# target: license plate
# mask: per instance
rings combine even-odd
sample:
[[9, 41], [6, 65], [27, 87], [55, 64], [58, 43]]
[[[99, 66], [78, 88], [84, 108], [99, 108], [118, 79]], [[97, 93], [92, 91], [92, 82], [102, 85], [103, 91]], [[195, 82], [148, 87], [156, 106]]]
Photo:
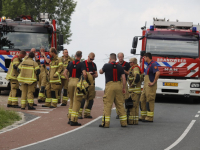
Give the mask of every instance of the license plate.
[[163, 82], [163, 86], [178, 86], [178, 83], [173, 83], [167, 82]]

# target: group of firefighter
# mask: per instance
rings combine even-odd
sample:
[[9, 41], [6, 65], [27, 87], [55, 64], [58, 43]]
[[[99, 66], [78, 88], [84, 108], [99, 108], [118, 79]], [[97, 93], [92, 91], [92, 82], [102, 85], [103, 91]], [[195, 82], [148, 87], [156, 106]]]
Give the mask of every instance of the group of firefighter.
[[[98, 76], [96, 64], [93, 62], [95, 58], [95, 54], [91, 52], [86, 60], [82, 61], [82, 51], [77, 51], [75, 55], [75, 60], [69, 56], [67, 48], [63, 50], [63, 56], [59, 59], [56, 48], [52, 47], [49, 51], [50, 56], [45, 54], [45, 48], [40, 48], [40, 54], [36, 56], [36, 49], [32, 48], [28, 54], [24, 51], [20, 51], [20, 53], [12, 58], [6, 78], [10, 83], [11, 90], [8, 99], [7, 107], [19, 108], [24, 109], [28, 106], [28, 110], [35, 110], [34, 95], [35, 91], [38, 85], [39, 87], [38, 103], [44, 103], [43, 107], [56, 108], [58, 103], [61, 103], [61, 106], [66, 106], [68, 100], [70, 100], [68, 112], [69, 124], [72, 126], [81, 126], [77, 119], [83, 119], [82, 114], [84, 110], [84, 118], [92, 118], [91, 111], [96, 93], [95, 90], [95, 80]], [[113, 103], [115, 103], [117, 114], [116, 119], [120, 119], [121, 126], [125, 127], [128, 125], [137, 125], [138, 121], [153, 122], [154, 112], [154, 107], [157, 85], [157, 80], [159, 76], [159, 71], [156, 63], [152, 61], [152, 57], [150, 53], [146, 53], [143, 57], [148, 64], [145, 73], [143, 73], [142, 69], [138, 66], [136, 58], [130, 58], [129, 63], [124, 61], [124, 53], [118, 53], [118, 55], [111, 53], [110, 55], [109, 62], [104, 65], [99, 71], [100, 74], [106, 73], [105, 74], [106, 85], [103, 98], [104, 107], [103, 112], [102, 122], [98, 127], [109, 127], [111, 111]], [[18, 105], [17, 89], [21, 89], [21, 106]], [[141, 92], [141, 84], [144, 80], [144, 86]], [[141, 109], [141, 115], [139, 119], [139, 105]], [[118, 56], [119, 62], [116, 62]]]

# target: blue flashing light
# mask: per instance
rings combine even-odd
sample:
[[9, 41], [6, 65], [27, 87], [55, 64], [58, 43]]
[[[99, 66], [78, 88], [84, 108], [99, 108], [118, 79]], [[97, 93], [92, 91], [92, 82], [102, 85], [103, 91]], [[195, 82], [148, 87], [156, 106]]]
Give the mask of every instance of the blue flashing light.
[[192, 27], [192, 32], [196, 32], [197, 30], [197, 28], [196, 27]]
[[154, 30], [154, 26], [152, 24], [150, 27], [150, 30]]

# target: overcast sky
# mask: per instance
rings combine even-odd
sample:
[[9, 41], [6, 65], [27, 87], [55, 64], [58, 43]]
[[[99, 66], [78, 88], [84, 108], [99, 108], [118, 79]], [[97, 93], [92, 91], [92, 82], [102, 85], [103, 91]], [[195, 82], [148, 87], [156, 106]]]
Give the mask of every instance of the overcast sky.
[[[72, 40], [69, 45], [64, 45], [64, 48], [68, 49], [70, 55], [75, 53], [77, 50], [81, 50], [83, 53], [83, 58], [87, 59], [87, 57], [90, 52], [94, 52], [96, 54], [95, 61], [94, 61], [97, 65], [98, 70], [106, 63], [108, 62], [108, 55], [113, 52], [117, 53], [122, 51], [125, 55], [125, 61], [129, 61], [129, 58], [134, 57], [130, 52], [133, 37], [137, 35], [137, 36], [142, 34], [141, 28], [145, 23], [146, 20], [148, 29], [153, 22], [153, 17], [170, 19], [170, 21], [174, 21], [177, 19], [180, 21], [192, 22], [196, 24], [200, 23], [200, 17], [199, 19], [200, 9], [200, 0], [192, 0], [188, 1], [184, 0], [130, 0], [77, 0], [77, 6], [72, 16], [71, 30], [73, 34], [71, 38]], [[100, 75], [96, 80], [96, 85], [104, 89], [105, 85], [105, 79], [104, 75]], [[141, 48], [138, 44], [137, 53], [139, 53]]]

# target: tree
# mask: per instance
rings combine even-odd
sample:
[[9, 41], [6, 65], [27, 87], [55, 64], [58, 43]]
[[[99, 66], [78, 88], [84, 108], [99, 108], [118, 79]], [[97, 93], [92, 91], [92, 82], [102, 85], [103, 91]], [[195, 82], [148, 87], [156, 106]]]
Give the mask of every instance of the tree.
[[[35, 19], [33, 20], [38, 20], [39, 14], [44, 12], [49, 13], [49, 15], [50, 19], [54, 19], [57, 20], [57, 31], [62, 34], [63, 34], [64, 39], [64, 43], [65, 43], [69, 44], [71, 40], [70, 38], [72, 34], [70, 28], [71, 20], [71, 16], [75, 9], [77, 2], [76, 2], [73, 0], [11, 0], [3, 0], [2, 3], [2, 10], [0, 13], [0, 14], [5, 16], [7, 17], [14, 18], [21, 15], [30, 15]], [[60, 1], [61, 3], [58, 2]]]

